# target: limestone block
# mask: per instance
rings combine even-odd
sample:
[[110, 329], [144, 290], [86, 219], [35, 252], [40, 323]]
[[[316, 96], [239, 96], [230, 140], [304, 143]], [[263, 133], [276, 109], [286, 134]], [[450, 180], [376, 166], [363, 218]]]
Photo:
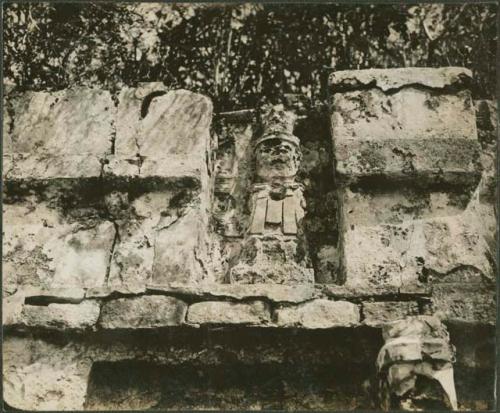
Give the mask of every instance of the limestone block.
[[296, 306], [279, 308], [275, 311], [276, 321], [277, 325], [283, 327], [297, 327], [313, 329], [317, 329], [337, 327], [349, 327], [359, 324], [360, 316], [358, 305], [345, 301], [332, 301], [324, 299], [319, 299]]
[[141, 296], [133, 298], [123, 298], [107, 301], [103, 306], [99, 326], [104, 329], [124, 329], [147, 328], [154, 328], [179, 325], [184, 322], [187, 306], [183, 301], [171, 297], [161, 296]]
[[171, 155], [186, 156], [193, 162], [205, 162], [207, 153], [210, 148], [209, 128], [212, 114], [212, 105], [209, 99], [201, 95], [184, 90], [177, 90], [152, 98], [143, 113], [147, 112], [143, 118], [134, 115], [128, 116], [131, 109], [135, 114], [138, 107], [137, 97], [130, 96], [130, 92], [123, 92], [120, 101], [118, 119], [123, 119], [122, 125], [117, 131], [115, 147], [115, 154], [133, 156], [137, 154], [154, 157]]
[[478, 158], [479, 152], [474, 106], [466, 84], [470, 79], [470, 71], [459, 68], [407, 68], [400, 69], [348, 71], [334, 73], [330, 80], [331, 86], [336, 92], [333, 97], [332, 112], [332, 130], [338, 174], [346, 180], [353, 180], [375, 176], [384, 176], [391, 179], [424, 180], [453, 183], [457, 178], [462, 183], [477, 182], [479, 170]]
[[142, 116], [142, 111], [148, 109], [151, 100], [167, 92], [164, 84], [160, 82], [140, 83], [137, 88], [124, 87], [119, 93], [118, 100], [116, 123], [116, 134], [117, 138], [116, 153], [129, 155], [139, 153], [139, 149], [137, 140], [138, 138], [138, 129]]
[[366, 226], [382, 224], [396, 224], [415, 219], [423, 219], [456, 215], [464, 211], [471, 196], [463, 191], [430, 191], [406, 187], [386, 187], [384, 188], [346, 188], [342, 191], [341, 200], [343, 207], [345, 225]]
[[66, 179], [71, 178], [75, 179], [90, 178], [99, 178], [101, 174], [102, 166], [101, 162], [98, 156], [92, 154], [80, 155], [63, 155], [59, 156], [47, 154], [25, 154], [14, 154], [10, 156], [10, 163], [9, 168], [4, 174], [5, 179], [9, 181], [34, 181], [54, 179]]
[[128, 180], [132, 178], [141, 178], [158, 179], [164, 182], [184, 182], [186, 185], [199, 186], [206, 181], [207, 166], [205, 163], [196, 163], [189, 157], [185, 155], [179, 156], [174, 155], [166, 156], [159, 154], [155, 156], [126, 157], [117, 155], [111, 155], [107, 157], [103, 169], [103, 177], [110, 179], [123, 179]]
[[91, 154], [102, 156], [111, 151], [111, 144], [114, 131], [113, 124], [116, 110], [109, 91], [86, 88], [76, 88], [53, 92], [27, 92], [11, 100], [15, 120], [12, 132], [13, 152], [38, 154], [45, 153], [53, 156], [72, 154], [76, 155]]
[[442, 278], [437, 280], [433, 284], [433, 292], [431, 300], [432, 306], [432, 312], [434, 316], [447, 322], [472, 323], [476, 325], [484, 324], [489, 325], [495, 325], [496, 315], [495, 285], [494, 280], [485, 279], [480, 272], [469, 267], [461, 267]]
[[91, 366], [91, 360], [83, 355], [82, 349], [72, 344], [50, 344], [42, 340], [37, 340], [26, 338], [6, 336], [3, 342], [3, 400], [10, 406], [14, 408], [29, 411], [40, 411], [83, 410], [84, 403], [87, 391], [87, 384]]
[[399, 181], [408, 180], [417, 180], [419, 185], [426, 184], [438, 184], [442, 183], [458, 185], [470, 185], [477, 184], [481, 174], [479, 145], [477, 141], [463, 138], [435, 139], [430, 143], [426, 139], [412, 140], [399, 139], [367, 140], [356, 138], [346, 138], [337, 141], [335, 145], [335, 152], [337, 161], [336, 171], [342, 179], [351, 182], [358, 180], [365, 183], [371, 177], [383, 177], [387, 179]]
[[57, 210], [50, 208], [44, 203], [26, 203], [4, 205], [4, 216], [3, 263], [4, 285], [11, 289], [16, 286], [20, 288], [33, 287], [40, 289], [83, 287], [90, 287], [102, 285], [105, 279], [115, 232], [112, 223], [105, 221], [97, 222], [95, 226], [86, 228], [76, 224], [70, 224], [64, 221]]
[[78, 304], [61, 304], [53, 303], [46, 306], [32, 305], [25, 305], [20, 316], [20, 323], [28, 327], [35, 327], [60, 330], [75, 329], [87, 329], [95, 326], [99, 317], [100, 311], [100, 307], [99, 303], [93, 300], [88, 300]]
[[109, 261], [110, 252], [115, 236], [115, 231], [112, 223], [105, 221], [93, 228], [85, 229], [69, 233], [62, 240], [65, 249], [59, 251], [53, 281], [50, 287], [67, 287], [71, 286], [82, 287], [89, 287], [102, 285], [104, 283]]
[[189, 307], [187, 317], [188, 323], [195, 324], [236, 324], [257, 325], [268, 324], [270, 320], [270, 309], [263, 301], [254, 301], [241, 303], [227, 302], [208, 301], [193, 304]]
[[391, 301], [387, 302], [363, 302], [363, 314], [364, 316], [363, 323], [370, 326], [378, 327], [388, 322], [397, 320], [413, 315], [419, 315], [419, 310], [418, 303], [414, 301]]
[[406, 284], [417, 284], [421, 280], [426, 281], [429, 275], [438, 278], [462, 266], [470, 266], [475, 268], [487, 277], [492, 277], [492, 269], [488, 259], [488, 245], [466, 216], [445, 217], [423, 220], [407, 221], [397, 225], [353, 226], [347, 228], [344, 237], [344, 252], [343, 261], [347, 286], [388, 285], [400, 287]]
[[113, 217], [117, 230], [117, 237], [111, 258], [108, 285], [112, 287], [137, 289], [141, 286], [145, 288], [146, 283], [151, 281], [154, 259], [155, 243], [158, 227], [162, 222], [163, 216], [175, 219], [175, 212], [168, 208], [172, 198], [179, 195], [179, 191], [166, 191], [147, 192], [130, 201], [127, 192], [110, 192], [106, 197], [107, 209]]
[[158, 227], [155, 243], [155, 253], [153, 265], [153, 282], [159, 284], [173, 282], [189, 283], [214, 282], [209, 246], [207, 215], [197, 207], [189, 206], [182, 215], [176, 219], [166, 219], [164, 224]]

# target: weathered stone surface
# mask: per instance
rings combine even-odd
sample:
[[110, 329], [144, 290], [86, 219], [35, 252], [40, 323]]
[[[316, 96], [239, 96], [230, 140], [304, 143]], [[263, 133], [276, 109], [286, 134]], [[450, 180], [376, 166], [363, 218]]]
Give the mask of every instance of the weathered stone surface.
[[253, 284], [264, 283], [289, 285], [298, 284], [308, 284], [314, 282], [314, 274], [312, 268], [307, 268], [303, 263], [297, 262], [299, 246], [297, 240], [279, 236], [271, 235], [265, 236], [251, 236], [242, 243], [242, 250], [240, 254], [238, 263], [231, 268], [229, 272], [229, 281], [233, 284]]
[[166, 158], [159, 154], [155, 157], [149, 156], [140, 156], [126, 157], [115, 155], [111, 155], [107, 157], [103, 169], [103, 177], [110, 179], [127, 179], [136, 178], [159, 179], [163, 182], [184, 182], [192, 186], [200, 186], [202, 182], [206, 179], [206, 163], [194, 163], [190, 158], [191, 157], [171, 155]]
[[[345, 180], [353, 180], [370, 177], [384, 177], [390, 179], [423, 180], [439, 183], [476, 183], [479, 178], [479, 148], [475, 118], [475, 112], [470, 92], [460, 85], [462, 79], [470, 77], [470, 73], [464, 69], [456, 68], [432, 69], [407, 68], [401, 69], [373, 70], [333, 74], [330, 81], [341, 90], [351, 90], [344, 93], [334, 93], [332, 109], [332, 133], [335, 151], [337, 173]], [[447, 89], [451, 84], [455, 88]]]
[[5, 179], [11, 181], [25, 181], [29, 184], [32, 181], [74, 178], [72, 179], [99, 178], [101, 174], [102, 165], [99, 157], [93, 154], [79, 155], [72, 154], [56, 156], [50, 154], [22, 153], [20, 154], [14, 154], [10, 156], [8, 168], [4, 174]]
[[63, 239], [64, 250], [58, 252], [59, 258], [57, 259], [53, 281], [51, 287], [90, 287], [102, 285], [105, 280], [109, 261], [109, 257], [115, 234], [114, 225], [110, 222], [104, 222], [96, 226], [96, 227], [67, 234]]
[[142, 112], [149, 108], [149, 103], [156, 97], [167, 92], [164, 84], [160, 82], [141, 83], [137, 88], [124, 87], [120, 92], [118, 99], [116, 122], [116, 134], [117, 138], [116, 145], [116, 153], [122, 153], [130, 155], [139, 153], [138, 140], [138, 127], [143, 116]]
[[332, 301], [324, 299], [319, 299], [296, 306], [290, 307], [281, 307], [275, 310], [276, 324], [282, 327], [298, 327], [314, 329], [355, 326], [359, 323], [360, 319], [359, 309], [357, 305], [346, 301]]
[[393, 94], [387, 94], [377, 89], [360, 90], [335, 94], [333, 104], [332, 133], [336, 142], [354, 138], [372, 141], [377, 141], [389, 139], [407, 140], [412, 139], [424, 140], [433, 139], [477, 139], [477, 131], [475, 121], [475, 113], [470, 91], [464, 90], [454, 93], [437, 93], [432, 91], [417, 89], [409, 86]]
[[54, 303], [46, 306], [32, 305], [25, 305], [20, 316], [22, 324], [28, 327], [33, 327], [62, 330], [71, 329], [87, 329], [95, 326], [99, 317], [100, 311], [100, 307], [99, 303], [93, 300], [87, 300], [79, 304], [58, 304]]
[[378, 139], [361, 139], [357, 137], [351, 138], [338, 139], [335, 144], [335, 152], [337, 161], [336, 170], [340, 177], [346, 181], [366, 180], [371, 177], [377, 177], [396, 181], [411, 180], [418, 180], [418, 184], [437, 184], [444, 183], [456, 185], [468, 185], [477, 184], [481, 173], [479, 161], [480, 153], [480, 147], [477, 141], [467, 138], [437, 138], [431, 144], [425, 139], [386, 138], [382, 140]]
[[405, 284], [415, 284], [421, 281], [427, 281], [429, 276], [439, 277], [463, 266], [474, 267], [488, 277], [492, 277], [492, 269], [488, 259], [488, 245], [472, 224], [461, 216], [409, 221], [396, 225], [356, 226], [347, 227], [344, 236], [344, 251], [343, 262], [346, 273], [346, 286], [381, 285], [391, 285], [399, 287]]
[[394, 321], [413, 315], [419, 315], [419, 307], [417, 302], [413, 301], [390, 301], [388, 302], [363, 302], [362, 308], [363, 316], [363, 323], [370, 326], [378, 327], [388, 322]]
[[255, 301], [242, 303], [209, 301], [192, 304], [188, 309], [187, 320], [189, 324], [235, 324], [258, 325], [267, 325], [270, 321], [270, 310], [267, 304], [261, 301]]
[[194, 208], [189, 206], [183, 214], [177, 218], [167, 217], [163, 224], [159, 225], [155, 243], [155, 256], [153, 264], [153, 282], [159, 284], [173, 282], [190, 283], [213, 282], [213, 272], [211, 268], [210, 250], [209, 245], [207, 216], [201, 211], [199, 206]]
[[332, 73], [329, 79], [330, 85], [334, 91], [339, 89], [346, 90], [351, 90], [362, 89], [368, 87], [378, 88], [385, 92], [387, 92], [404, 87], [409, 85], [413, 86], [417, 85], [428, 88], [435, 89], [440, 89], [452, 86], [461, 86], [465, 82], [470, 82], [472, 78], [472, 74], [470, 70], [462, 67], [449, 67], [437, 68], [411, 67], [409, 68], [383, 69], [349, 70], [341, 71]]
[[104, 90], [85, 88], [75, 88], [54, 92], [27, 92], [11, 100], [15, 120], [12, 132], [13, 152], [39, 154], [46, 153], [52, 156], [71, 154], [79, 155], [90, 154], [103, 155], [111, 151], [111, 142], [114, 131], [113, 126], [115, 107], [109, 92]]
[[424, 219], [457, 215], [464, 211], [471, 197], [469, 193], [462, 190], [450, 191], [430, 191], [406, 187], [391, 187], [382, 188], [345, 188], [342, 192], [341, 199], [346, 225], [367, 226], [382, 224], [397, 224], [407, 221], [418, 219]]
[[433, 282], [432, 307], [433, 315], [442, 320], [448, 322], [455, 322], [494, 325], [496, 320], [496, 302], [495, 298], [496, 294], [494, 280], [485, 278], [480, 272], [470, 267], [461, 267], [441, 278]]
[[183, 301], [171, 297], [159, 296], [142, 296], [131, 298], [122, 298], [108, 301], [103, 305], [99, 325], [102, 329], [120, 329], [143, 328], [154, 328], [179, 325], [184, 322], [187, 306]]
[[3, 347], [3, 400], [10, 406], [17, 409], [32, 411], [47, 410], [51, 411], [72, 410], [83, 410], [87, 389], [88, 376], [91, 368], [91, 360], [83, 355], [80, 347], [69, 344], [50, 344], [42, 340], [35, 340], [18, 337], [4, 336]]
[[129, 111], [140, 114], [136, 110], [138, 106], [137, 98], [121, 94], [119, 118], [124, 120], [117, 132], [115, 147], [115, 153], [132, 156], [139, 154], [143, 156], [165, 156], [169, 155], [184, 156], [189, 156], [192, 162], [205, 162], [206, 154], [210, 148], [209, 128], [212, 115], [212, 105], [210, 100], [204, 96], [184, 90], [176, 90], [151, 98], [144, 117], [130, 116]]
[[71, 225], [65, 221], [57, 210], [48, 207], [43, 203], [31, 203], [27, 202], [13, 205], [4, 205], [4, 218], [9, 225], [4, 229], [3, 252], [4, 265], [3, 272], [7, 283], [25, 287], [33, 287], [41, 289], [83, 287], [92, 287], [102, 285], [105, 279], [114, 237], [113, 223], [105, 221], [96, 222], [95, 226], [83, 227], [77, 223]]

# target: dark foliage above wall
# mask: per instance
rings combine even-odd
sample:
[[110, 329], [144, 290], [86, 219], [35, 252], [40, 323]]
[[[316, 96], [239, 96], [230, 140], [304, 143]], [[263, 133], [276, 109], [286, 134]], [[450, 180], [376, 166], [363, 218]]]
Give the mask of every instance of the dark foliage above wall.
[[285, 93], [304, 94], [314, 105], [326, 99], [328, 74], [334, 70], [358, 69], [378, 67], [439, 66], [464, 66], [473, 70], [476, 83], [474, 93], [477, 97], [493, 97], [495, 88], [496, 4], [358, 5], [309, 4], [268, 5], [258, 4], [230, 5], [143, 3], [10, 3], [4, 5], [4, 80], [22, 89], [49, 90], [80, 84], [100, 86], [113, 90], [145, 81], [162, 81], [170, 87], [198, 91], [212, 97], [218, 111], [255, 106], [264, 101], [277, 102]]

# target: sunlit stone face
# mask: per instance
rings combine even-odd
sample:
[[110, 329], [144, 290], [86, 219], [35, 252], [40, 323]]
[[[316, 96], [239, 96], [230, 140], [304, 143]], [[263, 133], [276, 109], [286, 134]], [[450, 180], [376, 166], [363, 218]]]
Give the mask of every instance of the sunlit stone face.
[[300, 154], [296, 146], [289, 142], [277, 138], [265, 141], [258, 145], [255, 152], [256, 162], [256, 173], [259, 178], [264, 181], [269, 181], [275, 179], [280, 179], [293, 178], [297, 173], [300, 160]]

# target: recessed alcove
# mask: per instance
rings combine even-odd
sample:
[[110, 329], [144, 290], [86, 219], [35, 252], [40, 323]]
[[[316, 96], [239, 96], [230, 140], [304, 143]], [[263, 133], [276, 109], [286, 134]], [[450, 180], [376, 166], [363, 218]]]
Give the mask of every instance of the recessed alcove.
[[213, 409], [222, 410], [336, 410], [357, 408], [361, 409], [370, 408], [370, 397], [363, 389], [373, 373], [371, 365], [351, 365], [345, 362], [337, 365], [325, 364], [285, 364], [277, 363], [245, 365], [239, 362], [234, 362], [211, 366], [184, 365], [180, 366], [158, 365], [145, 362], [126, 361], [95, 363], [91, 371], [85, 409], [94, 410], [209, 410]]

